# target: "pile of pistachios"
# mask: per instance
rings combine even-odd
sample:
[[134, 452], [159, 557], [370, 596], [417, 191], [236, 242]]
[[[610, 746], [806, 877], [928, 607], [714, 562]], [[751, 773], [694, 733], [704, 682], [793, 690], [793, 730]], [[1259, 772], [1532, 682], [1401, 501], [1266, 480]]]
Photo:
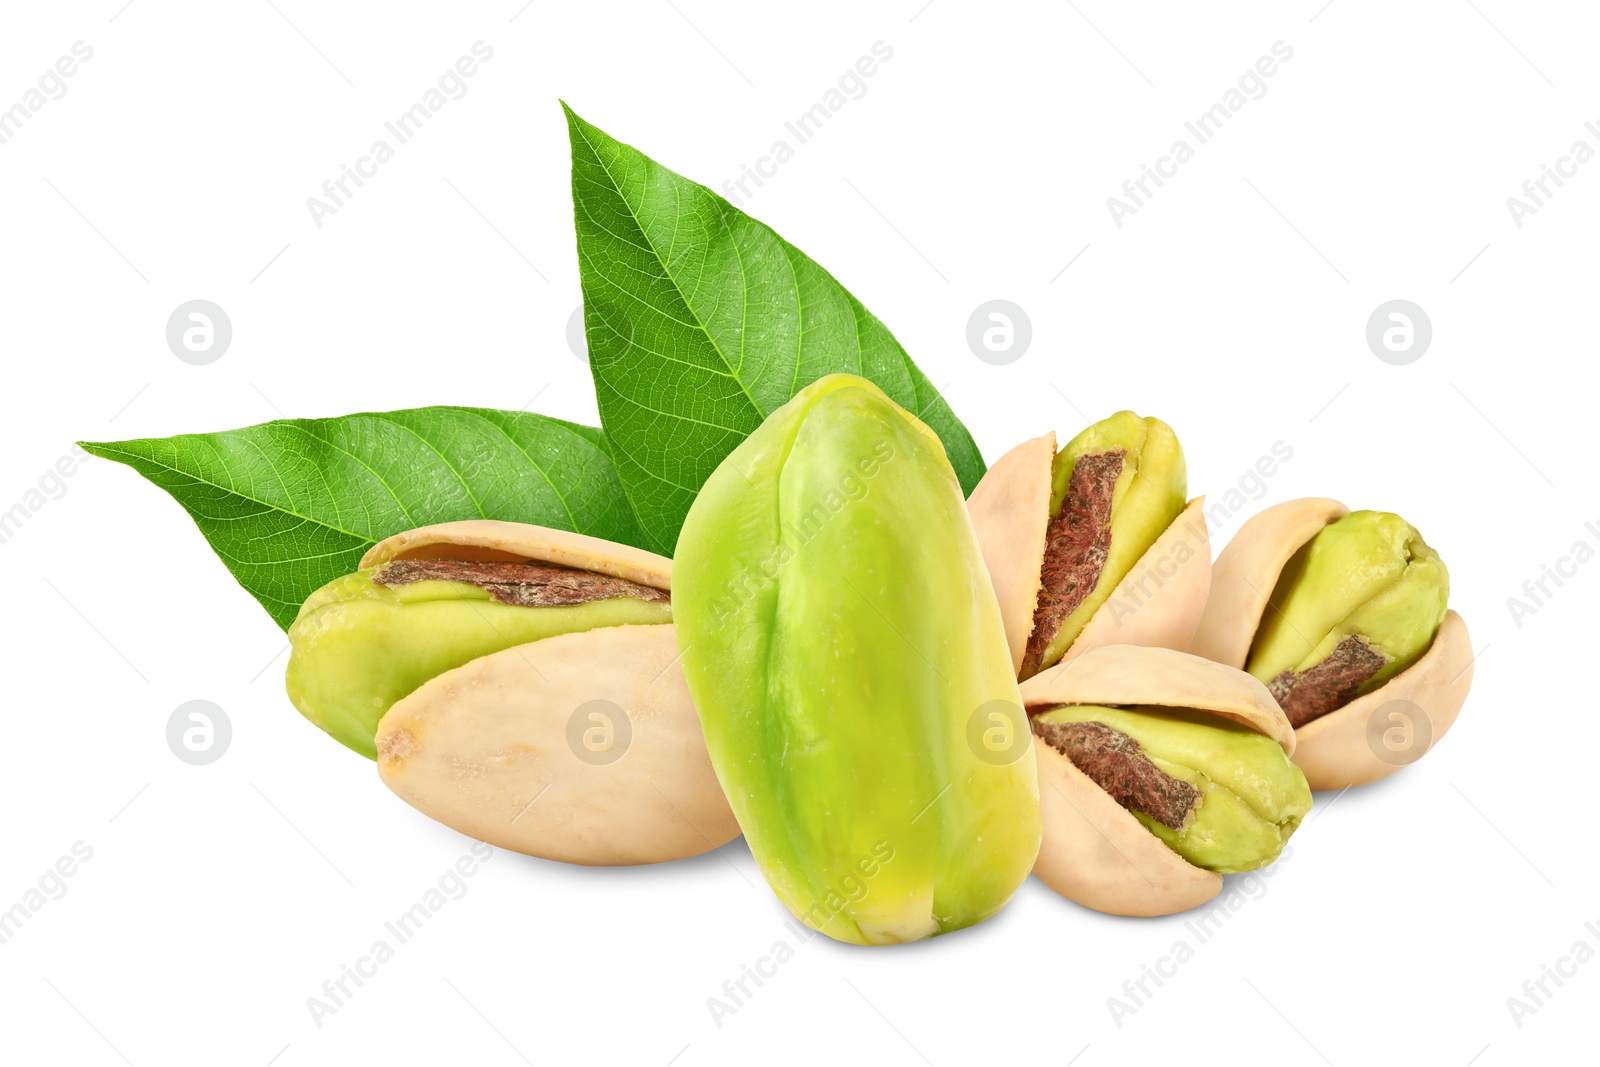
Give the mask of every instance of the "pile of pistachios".
[[290, 629], [289, 698], [312, 723], [376, 762], [382, 781], [416, 809], [474, 838], [536, 856], [580, 864], [641, 864], [693, 856], [743, 835], [774, 893], [805, 924], [845, 943], [898, 944], [973, 925], [1001, 910], [1031, 870], [1060, 895], [1100, 912], [1149, 916], [1185, 910], [1216, 896], [1226, 875], [1273, 864], [1321, 791], [1373, 782], [1416, 760], [1452, 726], [1471, 683], [1472, 653], [1464, 622], [1449, 608], [1445, 563], [1401, 517], [1312, 498], [1273, 506], [1245, 523], [1213, 564], [1201, 497], [1189, 499], [1183, 450], [1168, 424], [1122, 411], [1085, 429], [1058, 451], [1053, 433], [1023, 443], [1000, 459], [966, 500], [938, 437], [866, 378], [834, 373], [801, 390], [728, 455], [694, 499], [673, 559], [577, 534], [485, 519], [443, 524], [395, 535], [368, 550], [359, 570], [314, 592]]

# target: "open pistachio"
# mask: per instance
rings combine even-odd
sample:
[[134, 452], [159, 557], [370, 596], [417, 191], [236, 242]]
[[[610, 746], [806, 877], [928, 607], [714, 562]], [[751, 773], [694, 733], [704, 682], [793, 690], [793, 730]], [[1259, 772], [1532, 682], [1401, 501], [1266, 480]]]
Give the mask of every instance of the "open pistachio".
[[1035, 871], [1048, 886], [1077, 903], [1111, 914], [1143, 916], [1168, 914], [1197, 906], [1221, 891], [1221, 874], [1253, 870], [1273, 862], [1312, 805], [1306, 779], [1287, 757], [1294, 747], [1293, 731], [1266, 689], [1248, 674], [1169, 649], [1108, 645], [1024, 681], [1021, 690], [1033, 731], [1040, 774], [1043, 841]]
[[[871, 945], [910, 941], [972, 925], [999, 911], [1029, 873], [1039, 845], [1038, 791], [1003, 626], [954, 473], [935, 434], [866, 379], [840, 373], [817, 380], [776, 411], [718, 466], [692, 506], [677, 545], [675, 612], [684, 666], [716, 770], [761, 871], [784, 904], [806, 924], [838, 940]], [[1017, 744], [986, 747], [970, 739], [986, 729], [1015, 733]]]
[[1336, 789], [1377, 780], [1418, 759], [1453, 725], [1471, 684], [1472, 652], [1464, 621], [1447, 607], [1449, 584], [1446, 566], [1415, 529], [1393, 513], [1348, 510], [1336, 501], [1307, 497], [1267, 509], [1244, 524], [1217, 560], [1211, 594], [1194, 645], [1195, 653], [1247, 671], [1266, 684], [1298, 733], [1296, 758], [1314, 789]]
[[1059, 662], [1111, 643], [1186, 649], [1192, 639], [1209, 584], [1210, 550], [1201, 497], [1185, 503], [1187, 479], [1183, 451], [1169, 425], [1125, 410], [1088, 427], [1057, 453], [1053, 433], [1023, 443], [997, 461], [974, 490], [968, 506], [1001, 608], [1015, 671], [1023, 680]]
[[694, 855], [728, 842], [739, 832], [710, 764], [677, 657], [670, 598], [670, 561], [640, 550], [575, 534], [514, 523], [475, 520], [431, 526], [392, 537], [368, 550], [359, 570], [313, 594], [291, 630], [290, 694], [303, 714], [352, 747], [375, 757], [384, 784], [413, 807], [462, 833], [518, 852], [575, 863], [615, 865], [654, 862]]
[[376, 724], [394, 703], [433, 677], [483, 655], [536, 640], [609, 626], [670, 623], [670, 561], [643, 551], [561, 531], [485, 520], [437, 525], [390, 538], [368, 550], [358, 572], [330, 582], [307, 598], [289, 632], [291, 652], [285, 683], [292, 703], [311, 721], [348, 746], [373, 759]]

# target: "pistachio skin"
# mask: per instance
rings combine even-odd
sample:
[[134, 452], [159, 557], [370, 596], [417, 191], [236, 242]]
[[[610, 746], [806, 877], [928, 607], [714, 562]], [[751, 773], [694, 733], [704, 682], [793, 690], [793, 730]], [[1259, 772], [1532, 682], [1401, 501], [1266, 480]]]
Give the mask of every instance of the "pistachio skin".
[[1304, 774], [1290, 761], [1277, 741], [1251, 728], [1187, 709], [1145, 706], [1126, 708], [1087, 704], [1061, 706], [1035, 716], [1041, 723], [1100, 723], [1137, 740], [1145, 756], [1165, 773], [1198, 787], [1203, 796], [1185, 824], [1176, 830], [1135, 809], [1130, 814], [1170, 848], [1194, 866], [1224, 874], [1255, 870], [1275, 861], [1313, 802]]
[[391, 706], [431, 679], [479, 657], [525, 643], [606, 626], [671, 622], [670, 603], [616, 598], [569, 606], [522, 606], [499, 603], [485, 590], [469, 583], [429, 580], [393, 587], [374, 584], [370, 568], [336, 579], [309, 596], [289, 631], [291, 652], [285, 682], [291, 702], [307, 719], [351, 749], [375, 760], [378, 723]]
[[1327, 525], [1295, 553], [1283, 570], [1253, 642], [1245, 670], [1268, 684], [1284, 671], [1303, 672], [1323, 661], [1346, 637], [1361, 636], [1388, 660], [1357, 691], [1357, 696], [1372, 692], [1416, 662], [1428, 650], [1446, 614], [1449, 589], [1448, 572], [1442, 560], [1409, 523], [1392, 513], [1367, 510], [1350, 513]]
[[1041, 658], [1039, 670], [1058, 664], [1089, 621], [1138, 561], [1184, 510], [1187, 498], [1187, 473], [1183, 450], [1170, 426], [1155, 417], [1141, 417], [1125, 409], [1084, 429], [1056, 454], [1052, 467], [1051, 517], [1056, 516], [1066, 498], [1074, 467], [1082, 457], [1120, 449], [1125, 455], [1113, 492], [1111, 507], [1111, 534], [1106, 558], [1094, 588], [1063, 621]]
[[953, 471], [936, 436], [864, 378], [833, 374], [810, 385], [774, 413], [719, 466], [695, 500], [678, 541], [673, 578], [677, 632], [687, 681], [701, 718], [711, 761], [759, 866], [780, 900], [803, 922], [837, 940], [862, 944], [901, 943], [969, 926], [997, 912], [1028, 875], [1040, 841], [1037, 778], [1025, 728], [1010, 762], [980, 758], [968, 730], [986, 706], [1022, 709], [999, 611]]

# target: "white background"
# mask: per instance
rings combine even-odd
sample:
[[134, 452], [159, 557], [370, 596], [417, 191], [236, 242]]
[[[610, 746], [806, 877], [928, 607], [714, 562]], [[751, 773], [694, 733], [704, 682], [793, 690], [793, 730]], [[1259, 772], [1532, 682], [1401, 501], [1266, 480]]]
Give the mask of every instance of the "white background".
[[[1280, 440], [1294, 453], [1244, 511], [1307, 494], [1403, 513], [1444, 556], [1481, 660], [1464, 716], [1437, 752], [1387, 782], [1319, 801], [1287, 859], [1204, 945], [1177, 918], [1119, 921], [1078, 908], [1031, 880], [1002, 915], [978, 928], [906, 948], [865, 950], [796, 938], [742, 846], [659, 868], [590, 871], [498, 852], [432, 923], [319, 1028], [305, 1005], [470, 847], [383, 790], [370, 765], [303, 722], [281, 691], [283, 634], [229, 576], [176, 503], [121, 465], [89, 461], [6, 543], [2, 909], [81, 840], [94, 855], [0, 952], [0, 1056], [11, 1062], [173, 1063], [1037, 1063], [1204, 1062], [1501, 1064], [1590, 1060], [1600, 961], [1586, 964], [1518, 1027], [1506, 1002], [1583, 939], [1600, 950], [1594, 838], [1594, 595], [1600, 564], [1585, 564], [1519, 625], [1506, 603], [1581, 540], [1600, 548], [1591, 451], [1599, 161], [1583, 168], [1519, 229], [1505, 203], [1600, 118], [1595, 14], [1579, 5], [1462, 2], [1190, 5], [745, 3], [341, 5], [100, 0], [73, 5], [7, 4], [0, 18], [0, 106], [10, 106], [79, 39], [94, 55], [0, 151], [5, 374], [0, 510], [22, 500], [73, 442], [223, 429], [267, 420], [458, 402], [596, 419], [587, 370], [564, 339], [579, 298], [562, 99], [607, 131], [714, 188], [752, 162], [880, 39], [894, 56], [745, 206], [816, 258], [887, 322], [965, 420], [990, 461], [1020, 439], [1128, 408], [1169, 420], [1187, 447], [1191, 489], [1217, 499]], [[319, 229], [304, 204], [480, 39], [495, 50], [467, 89]], [[1281, 39], [1294, 58], [1136, 214], [1115, 226], [1105, 203]], [[163, 338], [171, 310], [195, 297], [217, 301], [233, 320], [232, 348], [209, 367], [180, 363]], [[1433, 345], [1409, 367], [1381, 363], [1363, 338], [1372, 309], [1395, 297], [1416, 301], [1433, 320]], [[189, 767], [167, 750], [164, 725], [176, 705], [199, 697], [225, 708], [235, 735], [218, 763]], [[1008, 367], [981, 363], [964, 340], [968, 315], [992, 297], [1015, 301], [1032, 318], [1032, 347]], [[783, 938], [796, 956], [718, 1027], [706, 1003]], [[1106, 1002], [1184, 939], [1195, 954], [1118, 1026]]]

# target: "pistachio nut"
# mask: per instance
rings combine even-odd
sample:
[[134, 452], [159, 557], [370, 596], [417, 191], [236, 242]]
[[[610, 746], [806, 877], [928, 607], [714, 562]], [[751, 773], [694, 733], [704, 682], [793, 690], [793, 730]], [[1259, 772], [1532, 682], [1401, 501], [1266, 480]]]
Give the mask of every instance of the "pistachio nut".
[[373, 759], [376, 725], [392, 704], [435, 676], [490, 652], [562, 634], [624, 624], [670, 623], [670, 561], [641, 550], [567, 532], [483, 519], [428, 526], [386, 539], [364, 554], [359, 572], [333, 580], [307, 598], [289, 632], [291, 655], [285, 681], [291, 701], [307, 718], [346, 745]]
[[567, 532], [514, 523], [474, 520], [426, 527], [389, 538], [367, 552], [358, 571], [313, 593], [291, 630], [290, 695], [302, 713], [351, 747], [376, 758], [381, 780], [407, 803], [448, 826], [490, 844], [565, 862], [612, 865], [654, 862], [697, 854], [730, 841], [739, 831], [713, 773], [677, 658], [670, 599], [670, 561], [645, 551]]
[[1187, 478], [1183, 451], [1169, 425], [1125, 410], [1088, 427], [1058, 452], [1054, 433], [1024, 442], [998, 460], [973, 491], [968, 506], [1002, 611], [1014, 669], [1023, 680], [1059, 662], [1111, 643], [1186, 649], [1192, 639], [1208, 589], [1211, 559], [1202, 496], [1185, 504]]
[[1291, 726], [1263, 685], [1245, 673], [1171, 649], [1107, 645], [1024, 681], [1021, 691], [1031, 724], [1039, 767], [1043, 838], [1035, 873], [1057, 893], [1095, 910], [1119, 915], [1152, 916], [1187, 910], [1213, 898], [1222, 888], [1222, 874], [1256, 869], [1274, 862], [1313, 802], [1303, 774], [1287, 757], [1295, 745]]
[[1338, 789], [1383, 778], [1419, 758], [1454, 724], [1471, 684], [1473, 653], [1464, 620], [1448, 608], [1448, 573], [1437, 553], [1399, 515], [1372, 511], [1351, 512], [1337, 501], [1307, 497], [1268, 508], [1244, 524], [1217, 560], [1211, 594], [1193, 648], [1197, 654], [1245, 670], [1268, 685], [1299, 737], [1295, 757], [1314, 789]]
[[[700, 714], [712, 762], [762, 872], [783, 903], [809, 926], [841, 941], [874, 945], [910, 941], [972, 925], [999, 911], [1029, 873], [1039, 844], [1037, 783], [1003, 626], [957, 481], [937, 436], [865, 378], [838, 373], [816, 381], [775, 412], [718, 467], [699, 494], [682, 529], [675, 560], [676, 622], [688, 684]], [[1014, 754], [971, 742], [972, 729], [1016, 730]]]

